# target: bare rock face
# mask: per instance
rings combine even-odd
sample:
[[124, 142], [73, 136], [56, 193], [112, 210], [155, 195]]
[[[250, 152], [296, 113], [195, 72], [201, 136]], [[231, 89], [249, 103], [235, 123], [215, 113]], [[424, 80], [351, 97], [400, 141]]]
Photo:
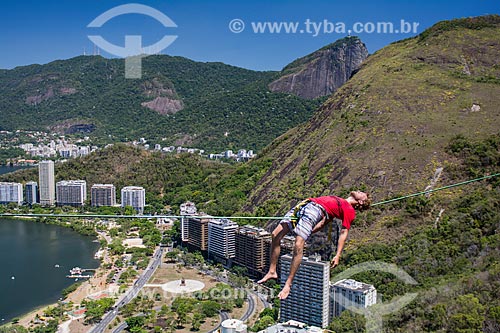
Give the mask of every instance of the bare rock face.
[[282, 71], [282, 76], [278, 79], [269, 84], [269, 89], [274, 92], [278, 92], [291, 93], [303, 98], [311, 99], [332, 94], [336, 90], [346, 82], [368, 56], [368, 52], [365, 46], [358, 37], [352, 36], [341, 39], [287, 65]]
[[70, 87], [61, 87], [59, 90], [60, 94], [63, 95], [69, 95], [74, 94], [78, 91], [74, 88]]
[[176, 99], [172, 99], [168, 97], [156, 97], [153, 101], [145, 102], [141, 103], [141, 105], [157, 112], [162, 115], [173, 114], [183, 109], [183, 104], [181, 100]]
[[44, 93], [36, 95], [26, 97], [25, 102], [26, 104], [31, 105], [36, 105], [55, 96], [54, 89], [50, 86]]
[[171, 97], [175, 95], [176, 93], [172, 83], [168, 81], [164, 82], [158, 78], [154, 78], [154, 79], [146, 81], [141, 84], [141, 87], [143, 91], [143, 95], [147, 97], [169, 96]]
[[141, 103], [141, 105], [157, 112], [161, 115], [174, 114], [184, 108], [184, 104], [178, 97], [174, 87], [171, 82], [156, 78], [150, 81], [147, 81], [142, 84], [143, 95], [149, 98], [155, 98], [152, 100]]
[[26, 104], [34, 106], [39, 104], [54, 97], [59, 96], [71, 95], [76, 93], [78, 91], [74, 88], [70, 87], [61, 87], [57, 89], [54, 89], [54, 87], [50, 86], [44, 90], [46, 91], [45, 92], [35, 95], [27, 96], [25, 100]]
[[71, 126], [65, 131], [65, 134], [86, 133], [92, 133], [96, 128], [97, 127], [93, 124], [76, 124]]
[[91, 133], [97, 129], [97, 126], [89, 120], [86, 121], [78, 118], [74, 118], [72, 119], [66, 119], [61, 121], [55, 122], [47, 128], [49, 131], [61, 134], [68, 135], [66, 134], [84, 133], [86, 134]]

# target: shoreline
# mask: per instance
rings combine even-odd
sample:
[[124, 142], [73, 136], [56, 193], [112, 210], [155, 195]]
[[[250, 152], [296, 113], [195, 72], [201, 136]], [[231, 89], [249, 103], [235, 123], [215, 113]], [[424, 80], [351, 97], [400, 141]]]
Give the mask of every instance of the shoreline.
[[[92, 277], [84, 280], [77, 288], [66, 296], [63, 300], [65, 302], [71, 302], [78, 304], [93, 292], [96, 293], [104, 291], [109, 288], [109, 284], [105, 283], [105, 272], [104, 265], [106, 264], [106, 249], [103, 250], [102, 245], [97, 249], [93, 255], [93, 259], [98, 252], [104, 252], [105, 253], [101, 258], [97, 259], [99, 262]], [[49, 302], [45, 304], [37, 305], [27, 312], [20, 314], [8, 319], [4, 323], [0, 323], [0, 327], [8, 327], [13, 325], [19, 325], [29, 329], [37, 314], [43, 316], [44, 311], [50, 307], [54, 307], [58, 305], [58, 301], [54, 302]], [[89, 235], [71, 227], [71, 223], [60, 221], [49, 221], [35, 217], [28, 217], [2, 216], [0, 219], [11, 220], [17, 220], [28, 221], [50, 225], [55, 225], [61, 227], [68, 228], [82, 236], [89, 237], [93, 237], [92, 242], [100, 242], [104, 237], [96, 232], [95, 235]], [[62, 292], [70, 286], [60, 289], [59, 297], [62, 298]], [[12, 323], [12, 319], [19, 319], [17, 324]], [[104, 276], [104, 283], [99, 283], [100, 281]]]
[[71, 229], [72, 230], [80, 235], [88, 237], [94, 237], [97, 241], [99, 238], [99, 234], [95, 231], [91, 234], [82, 232], [82, 230], [74, 227], [73, 223], [66, 221], [59, 221], [55, 219], [50, 219], [46, 217], [27, 216], [4, 215], [0, 216], [0, 220], [4, 219], [9, 220], [20, 220], [31, 221], [36, 223], [40, 223], [48, 225], [54, 225], [62, 227]]
[[[21, 325], [21, 322], [26, 316], [33, 315], [33, 318], [37, 312], [50, 306], [55, 305], [55, 303], [50, 304], [49, 302], [49, 304], [41, 305], [37, 306], [28, 312], [27, 313], [23, 313], [17, 316], [15, 316], [8, 322], [6, 322], [2, 324], [0, 324], [0, 327], [5, 327], [13, 325]], [[17, 324], [12, 324], [11, 320], [16, 318], [19, 319], [19, 323]]]
[[32, 220], [37, 218], [38, 217], [26, 216], [15, 216], [3, 215], [5, 216], [0, 216], [0, 220], [4, 219], [9, 220], [28, 220]]
[[[24, 326], [22, 327], [28, 328], [30, 323], [36, 316], [38, 313], [41, 317], [43, 314], [44, 310], [48, 308], [53, 306], [57, 306], [57, 303], [51, 303], [47, 304], [38, 306], [32, 310], [27, 313], [14, 318], [19, 318], [19, 323], [14, 325], [17, 325]], [[10, 323], [5, 325], [5, 326], [12, 325], [14, 324]]]
[[[91, 278], [87, 279], [80, 284], [77, 289], [68, 294], [63, 300], [65, 302], [71, 302], [75, 305], [81, 303], [85, 298], [93, 293], [103, 292], [109, 289], [109, 284], [105, 283], [99, 283], [101, 279], [106, 277], [105, 274], [104, 263], [102, 261]], [[31, 323], [35, 319], [36, 315], [43, 316], [44, 311], [50, 307], [54, 307], [58, 305], [57, 302], [38, 306], [25, 314], [15, 317], [20, 319], [17, 325], [20, 325], [29, 330]], [[3, 325], [0, 325], [0, 327], [12, 325], [12, 323], [10, 322]]]

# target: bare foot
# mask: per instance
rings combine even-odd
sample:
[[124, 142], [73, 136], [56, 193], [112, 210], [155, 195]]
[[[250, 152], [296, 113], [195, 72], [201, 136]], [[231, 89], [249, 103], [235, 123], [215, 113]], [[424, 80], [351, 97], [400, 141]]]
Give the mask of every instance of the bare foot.
[[278, 295], [278, 298], [282, 300], [287, 298], [289, 294], [291, 289], [290, 286], [289, 286], [285, 284], [283, 288]]
[[261, 284], [271, 279], [277, 279], [277, 277], [278, 277], [276, 273], [267, 273], [262, 279], [257, 282], [259, 284]]

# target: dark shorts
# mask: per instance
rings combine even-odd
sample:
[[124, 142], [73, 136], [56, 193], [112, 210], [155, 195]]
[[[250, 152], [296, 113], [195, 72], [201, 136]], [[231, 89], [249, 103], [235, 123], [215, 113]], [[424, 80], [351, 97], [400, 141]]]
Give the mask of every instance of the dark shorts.
[[294, 216], [293, 215], [295, 207], [293, 208], [286, 214], [284, 219], [282, 219], [280, 223], [286, 224], [291, 231], [296, 235], [300, 236], [305, 240], [307, 240], [311, 234], [314, 228], [325, 216], [324, 212], [318, 205], [313, 202], [309, 202], [309, 203], [302, 207], [297, 214], [299, 219], [296, 221], [295, 228], [290, 217]]

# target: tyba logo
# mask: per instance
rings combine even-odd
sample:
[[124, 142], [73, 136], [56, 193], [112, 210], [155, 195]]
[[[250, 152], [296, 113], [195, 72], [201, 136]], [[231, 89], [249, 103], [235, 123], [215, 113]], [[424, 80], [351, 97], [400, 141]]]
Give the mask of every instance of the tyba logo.
[[[142, 35], [125, 35], [125, 47], [118, 46], [109, 42], [99, 35], [88, 35], [88, 38], [96, 45], [107, 52], [116, 56], [125, 58], [125, 78], [140, 78], [142, 73], [142, 58], [148, 55], [156, 54], [166, 48], [173, 43], [178, 36], [172, 35], [166, 35], [160, 40], [152, 45], [146, 46], [142, 46]], [[87, 27], [92, 28], [102, 27], [106, 22], [116, 17], [127, 14], [140, 14], [152, 17], [162, 24], [166, 28], [178, 27], [167, 15], [151, 7], [140, 4], [125, 4], [113, 8], [103, 13], [93, 20]]]

